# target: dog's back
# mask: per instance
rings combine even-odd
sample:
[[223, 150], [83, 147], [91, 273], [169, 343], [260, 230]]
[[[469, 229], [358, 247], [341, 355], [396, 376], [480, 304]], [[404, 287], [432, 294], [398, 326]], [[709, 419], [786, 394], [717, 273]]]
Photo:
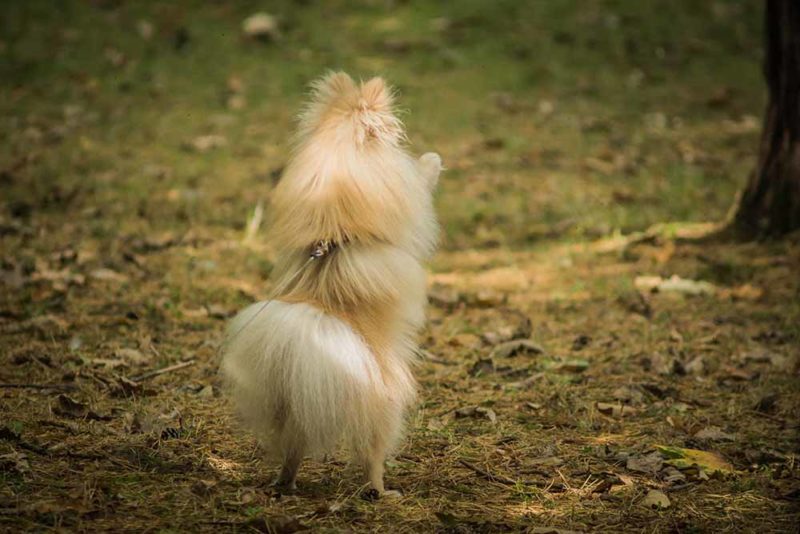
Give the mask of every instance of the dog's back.
[[414, 397], [415, 388], [409, 365], [414, 355], [414, 337], [424, 318], [425, 278], [421, 263], [433, 250], [437, 231], [430, 194], [440, 168], [438, 157], [426, 156], [418, 163], [403, 148], [404, 132], [392, 109], [392, 96], [380, 78], [356, 85], [345, 73], [329, 75], [315, 85], [314, 98], [303, 114], [294, 156], [276, 190], [273, 203], [273, 238], [281, 257], [274, 272], [276, 292], [271, 302], [253, 305], [233, 320], [222, 367], [233, 387], [238, 405], [268, 447], [282, 455], [293, 480], [291, 464], [304, 454], [329, 452], [346, 436], [348, 445], [368, 469], [372, 483], [382, 492], [382, 458], [398, 443], [404, 414]]

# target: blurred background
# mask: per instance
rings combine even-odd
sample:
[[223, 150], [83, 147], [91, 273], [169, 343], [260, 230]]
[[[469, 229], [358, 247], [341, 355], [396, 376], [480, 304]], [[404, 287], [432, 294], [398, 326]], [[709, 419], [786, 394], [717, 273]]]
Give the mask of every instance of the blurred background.
[[663, 221], [720, 220], [754, 164], [764, 93], [760, 70], [762, 2], [677, 0], [644, 2], [630, 0], [521, 2], [454, 1], [134, 2], [107, 0], [52, 2], [32, 0], [4, 2], [0, 9], [0, 76], [2, 80], [0, 164], [8, 214], [44, 210], [87, 225], [81, 231], [95, 234], [183, 229], [199, 225], [213, 231], [241, 230], [254, 206], [265, 201], [286, 160], [289, 134], [309, 83], [328, 69], [343, 69], [356, 77], [384, 76], [398, 88], [413, 151], [440, 151], [447, 166], [438, 199], [446, 249], [506, 247], [525, 248], [551, 238], [595, 238], [619, 231], [626, 233]]

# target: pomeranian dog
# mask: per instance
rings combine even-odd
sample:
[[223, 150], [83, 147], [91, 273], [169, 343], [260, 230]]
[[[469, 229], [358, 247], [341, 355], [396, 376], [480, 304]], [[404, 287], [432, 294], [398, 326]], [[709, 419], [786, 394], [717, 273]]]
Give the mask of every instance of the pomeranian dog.
[[312, 100], [302, 112], [293, 155], [274, 193], [272, 205], [272, 239], [280, 257], [273, 271], [275, 283], [272, 299], [248, 306], [231, 321], [224, 346], [222, 372], [230, 386], [237, 408], [269, 454], [283, 461], [276, 485], [293, 490], [299, 465], [305, 456], [321, 456], [344, 445], [363, 468], [368, 482], [380, 495], [387, 494], [383, 480], [385, 458], [396, 448], [402, 436], [405, 416], [415, 397], [416, 385], [410, 369], [417, 351], [416, 334], [423, 324], [426, 293], [424, 262], [434, 252], [438, 231], [431, 197], [442, 167], [439, 155], [430, 152], [416, 160], [405, 150], [405, 131], [393, 108], [394, 94], [380, 77], [357, 84], [345, 73], [332, 73], [313, 83]]

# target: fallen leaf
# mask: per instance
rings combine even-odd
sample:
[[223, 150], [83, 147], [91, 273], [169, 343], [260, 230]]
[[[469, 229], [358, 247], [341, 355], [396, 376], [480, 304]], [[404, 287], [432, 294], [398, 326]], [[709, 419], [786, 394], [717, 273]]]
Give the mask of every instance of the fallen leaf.
[[694, 439], [709, 441], [734, 441], [735, 437], [731, 434], [725, 432], [720, 429], [720, 427], [714, 426], [711, 426], [704, 428], [694, 434]]
[[198, 397], [203, 398], [213, 398], [214, 396], [214, 390], [213, 386], [209, 384], [202, 388], [198, 393]]
[[54, 414], [61, 416], [81, 419], [104, 420], [112, 419], [107, 416], [102, 416], [91, 410], [87, 404], [79, 402], [64, 394], [60, 394], [57, 398], [57, 405], [52, 408]]
[[217, 304], [212, 304], [205, 307], [207, 308], [208, 316], [217, 319], [226, 319], [230, 317], [234, 314], [234, 310], [228, 309], [221, 305]]
[[474, 334], [468, 333], [460, 333], [455, 335], [448, 339], [448, 343], [452, 346], [459, 347], [463, 347], [469, 349], [477, 349], [481, 347], [481, 341], [479, 337]]
[[622, 402], [625, 402], [633, 404], [640, 404], [644, 399], [644, 393], [639, 387], [627, 385], [617, 388], [612, 394], [613, 398]]
[[204, 318], [208, 316], [208, 311], [205, 307], [193, 308], [188, 308], [182, 307], [180, 311], [186, 318], [191, 319], [195, 319]]
[[94, 358], [89, 361], [93, 366], [100, 367], [107, 369], [115, 369], [119, 367], [127, 367], [127, 362], [121, 359], [109, 358]]
[[456, 418], [465, 418], [469, 417], [478, 418], [485, 418], [489, 420], [493, 423], [496, 423], [497, 419], [496, 413], [492, 409], [478, 406], [474, 406], [470, 407], [465, 407], [457, 409], [453, 412]]
[[500, 306], [506, 303], [508, 295], [489, 290], [481, 290], [476, 293], [468, 295], [466, 299], [468, 303], [481, 307], [495, 307]]
[[672, 486], [684, 483], [686, 482], [686, 476], [680, 471], [674, 467], [668, 465], [662, 472], [663, 480]]
[[554, 362], [546, 366], [546, 369], [550, 371], [574, 373], [581, 373], [585, 371], [589, 368], [589, 364], [588, 360], [580, 359], [573, 359], [560, 362]]
[[116, 382], [113, 386], [112, 391], [112, 396], [119, 397], [127, 397], [137, 395], [142, 395], [146, 392], [143, 384], [135, 382], [123, 376], [116, 377]]
[[537, 466], [548, 467], [556, 467], [564, 464], [564, 460], [556, 456], [546, 456], [548, 457], [535, 458], [528, 461], [529, 464]]
[[438, 283], [434, 283], [428, 292], [429, 301], [435, 306], [447, 309], [454, 308], [461, 300], [461, 296], [455, 288]]
[[446, 421], [442, 418], [438, 418], [434, 417], [429, 419], [426, 425], [427, 430], [436, 431], [443, 429], [446, 425]]
[[780, 354], [765, 348], [761, 348], [742, 353], [738, 357], [739, 361], [744, 364], [753, 363], [767, 363], [772, 365], [779, 369], [786, 369], [788, 366], [788, 358]]
[[130, 363], [137, 365], [148, 363], [151, 361], [152, 357], [144, 354], [139, 350], [131, 348], [121, 348], [114, 351], [114, 355], [116, 358], [120, 358]]
[[710, 283], [705, 281], [698, 281], [682, 278], [677, 275], [674, 275], [667, 280], [658, 276], [639, 276], [634, 279], [634, 286], [641, 291], [652, 292], [675, 293], [691, 295], [709, 295], [713, 294], [717, 291], [717, 287]]
[[697, 467], [709, 473], [726, 472], [733, 472], [734, 470], [731, 464], [729, 463], [717, 453], [693, 449], [656, 445], [657, 451], [667, 458], [666, 463], [680, 469], [685, 469], [693, 467]]
[[481, 407], [477, 407], [475, 411], [476, 414], [484, 417], [490, 420], [493, 424], [497, 422], [497, 417], [495, 411], [490, 408]]
[[656, 474], [663, 466], [663, 458], [658, 452], [654, 452], [647, 455], [630, 457], [626, 463], [626, 468], [629, 470], [649, 474]]
[[527, 339], [517, 339], [515, 340], [509, 341], [496, 346], [491, 353], [490, 358], [504, 358], [516, 356], [522, 354], [543, 354], [544, 350], [542, 347], [531, 340]]
[[724, 366], [722, 370], [724, 374], [720, 378], [721, 381], [733, 381], [735, 382], [752, 381], [759, 377], [760, 373], [730, 366]]
[[705, 361], [703, 356], [697, 356], [687, 363], [683, 364], [683, 369], [685, 374], [694, 375], [701, 375], [705, 373]]
[[642, 365], [645, 370], [652, 371], [663, 376], [673, 375], [680, 366], [675, 358], [666, 356], [660, 353], [655, 353], [652, 355], [642, 359]]
[[102, 281], [118, 283], [122, 283], [128, 280], [127, 276], [111, 269], [105, 268], [102, 268], [94, 270], [90, 273], [91, 278], [95, 280]]
[[668, 386], [662, 386], [658, 384], [649, 382], [644, 382], [639, 384], [643, 390], [659, 399], [672, 398], [676, 398], [678, 393], [674, 387]]
[[733, 299], [740, 300], [756, 301], [762, 298], [764, 294], [764, 290], [750, 284], [746, 284], [730, 289], [721, 290], [720, 293], [723, 295], [729, 296]]
[[639, 412], [638, 410], [630, 406], [619, 404], [614, 404], [601, 402], [597, 402], [596, 407], [599, 412], [605, 415], [616, 417], [622, 417], [634, 415]]
[[469, 376], [476, 377], [485, 375], [493, 373], [495, 370], [495, 364], [491, 358], [480, 358], [473, 364], [468, 372]]

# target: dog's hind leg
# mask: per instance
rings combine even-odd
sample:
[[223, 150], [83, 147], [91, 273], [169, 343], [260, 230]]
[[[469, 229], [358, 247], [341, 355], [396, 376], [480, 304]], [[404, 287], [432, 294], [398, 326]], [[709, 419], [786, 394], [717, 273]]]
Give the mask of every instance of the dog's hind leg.
[[366, 449], [361, 455], [362, 463], [367, 481], [374, 490], [382, 497], [397, 497], [402, 496], [400, 492], [393, 490], [386, 490], [384, 483], [385, 461], [393, 440], [393, 436], [399, 433], [400, 427], [394, 428], [397, 425], [402, 425], [402, 419], [398, 417], [392, 423], [384, 422], [385, 428], [375, 428], [371, 434], [371, 438]]
[[281, 489], [288, 490], [292, 490], [296, 489], [296, 481], [297, 473], [302, 462], [304, 454], [304, 448], [298, 442], [291, 445], [285, 450], [281, 469], [278, 476], [273, 485]]

